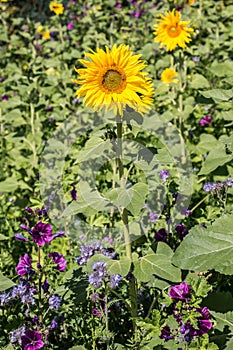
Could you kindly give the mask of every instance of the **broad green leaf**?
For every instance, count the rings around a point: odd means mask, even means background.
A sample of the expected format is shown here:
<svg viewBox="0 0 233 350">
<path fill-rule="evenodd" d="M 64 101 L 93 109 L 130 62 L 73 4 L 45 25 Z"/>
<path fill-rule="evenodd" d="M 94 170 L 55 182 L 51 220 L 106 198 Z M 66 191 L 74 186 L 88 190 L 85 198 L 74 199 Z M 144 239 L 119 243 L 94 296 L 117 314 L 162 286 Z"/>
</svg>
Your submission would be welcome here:
<svg viewBox="0 0 233 350">
<path fill-rule="evenodd" d="M 181 275 L 179 269 L 172 265 L 171 260 L 173 253 L 172 249 L 168 245 L 164 243 L 159 242 L 156 254 L 153 250 L 149 250 L 148 254 L 142 257 L 137 261 L 135 263 L 134 274 L 139 280 L 148 281 L 155 275 L 161 278 L 168 280 L 172 282 L 177 282 L 181 281 Z"/>
<path fill-rule="evenodd" d="M 121 260 L 112 260 L 108 261 L 108 266 L 107 270 L 109 274 L 119 274 L 122 276 L 126 276 L 128 273 L 130 269 L 131 262 L 129 258 L 127 257 L 123 257 L 119 259 Z"/>
<path fill-rule="evenodd" d="M 208 88 L 210 85 L 208 81 L 203 75 L 199 74 L 194 74 L 192 78 L 190 86 L 191 86 L 191 88 L 195 89 L 204 88 Z"/>
<path fill-rule="evenodd" d="M 1 182 L 0 183 L 0 192 L 14 192 L 18 186 L 19 185 L 16 178 L 12 177 L 10 177 L 5 180 Z"/>
<path fill-rule="evenodd" d="M 14 350 L 14 348 L 12 344 L 9 344 L 5 347 L 0 348 L 0 350 Z"/>
<path fill-rule="evenodd" d="M 78 200 L 73 202 L 69 205 L 67 207 L 63 212 L 63 216 L 68 216 L 73 215 L 78 213 L 82 213 L 85 215 L 89 216 L 94 214 L 100 211 L 104 211 L 109 203 L 108 200 L 101 196 L 98 191 L 91 189 L 91 187 L 85 182 L 80 181 L 79 184 L 79 189 L 77 189 L 78 196 Z"/>
<path fill-rule="evenodd" d="M 143 183 L 138 183 L 129 188 L 130 189 L 116 188 L 108 192 L 108 193 L 104 195 L 111 200 L 113 204 L 120 208 L 125 208 L 129 210 L 132 214 L 132 215 L 137 216 L 140 212 L 146 199 L 146 196 L 148 192 L 148 188 L 147 184 Z"/>
<path fill-rule="evenodd" d="M 219 89 L 213 89 L 211 90 L 203 91 L 199 91 L 203 96 L 207 98 L 211 98 L 217 102 L 220 100 L 223 101 L 227 101 L 233 97 L 233 90 Z"/>
<path fill-rule="evenodd" d="M 84 346 L 80 345 L 76 346 L 71 347 L 73 348 L 69 348 L 69 350 L 86 350 L 86 348 Z"/>
<path fill-rule="evenodd" d="M 211 312 L 212 316 L 215 318 L 217 323 L 216 328 L 221 331 L 223 331 L 225 326 L 228 327 L 229 331 L 230 329 L 232 334 L 233 334 L 233 311 L 225 313 L 220 313 L 212 311 Z"/>
<path fill-rule="evenodd" d="M 173 257 L 172 262 L 181 269 L 197 271 L 205 271 L 210 269 L 214 269 L 219 272 L 225 274 L 233 275 L 233 262 L 232 258 L 233 252 L 233 232 L 232 228 L 233 218 L 233 214 L 229 215 L 224 215 L 215 221 L 212 225 L 208 225 L 207 228 L 201 227 L 198 225 L 192 228 L 189 233 L 177 249 Z"/>
<path fill-rule="evenodd" d="M 0 291 L 3 291 L 8 289 L 14 286 L 16 284 L 8 278 L 4 276 L 3 275 L 0 271 Z"/>
<path fill-rule="evenodd" d="M 199 173 L 199 175 L 204 175 L 209 174 L 219 167 L 232 160 L 232 155 L 230 154 L 226 154 L 225 146 L 222 144 L 217 147 L 211 150 L 207 156 L 203 165 Z"/>
<path fill-rule="evenodd" d="M 0 242 L 2 240 L 6 240 L 10 238 L 2 234 L 0 234 Z"/>
<path fill-rule="evenodd" d="M 87 141 L 84 147 L 78 154 L 76 161 L 76 163 L 82 162 L 90 159 L 94 159 L 100 156 L 102 157 L 104 155 L 104 151 L 108 151 L 108 153 L 111 149 L 111 145 L 110 140 L 103 140 L 102 138 L 98 137 L 93 137 Z"/>
<path fill-rule="evenodd" d="M 212 64 L 212 65 L 209 69 L 213 74 L 220 77 L 229 76 L 233 76 L 233 69 L 232 62 L 230 61 L 224 61 L 226 62 L 216 63 Z"/>
<path fill-rule="evenodd" d="M 203 153 L 211 151 L 213 148 L 217 148 L 216 147 L 217 140 L 213 135 L 204 133 L 200 135 L 200 141 L 196 147 L 198 153 Z"/>
<path fill-rule="evenodd" d="M 225 120 L 229 121 L 233 121 L 233 110 L 231 109 L 232 110 L 223 111 L 220 113 L 220 117 L 221 117 Z"/>
</svg>

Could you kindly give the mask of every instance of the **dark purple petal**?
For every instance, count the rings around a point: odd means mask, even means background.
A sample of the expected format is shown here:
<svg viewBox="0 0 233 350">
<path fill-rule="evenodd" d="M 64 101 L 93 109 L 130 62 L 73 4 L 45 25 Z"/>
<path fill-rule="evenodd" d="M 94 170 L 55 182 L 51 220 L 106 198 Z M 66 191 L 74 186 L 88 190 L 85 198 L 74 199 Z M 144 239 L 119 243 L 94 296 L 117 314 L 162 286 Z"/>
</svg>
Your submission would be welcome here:
<svg viewBox="0 0 233 350">
<path fill-rule="evenodd" d="M 33 241 L 39 245 L 39 246 L 43 246 L 46 244 L 44 243 L 48 243 L 53 239 L 52 232 L 52 226 L 51 228 L 50 224 L 45 224 L 41 222 L 38 222 L 32 231 L 32 235 Z"/>
<path fill-rule="evenodd" d="M 22 275 L 29 274 L 31 271 L 31 267 L 32 261 L 28 254 L 24 254 L 26 255 L 20 257 L 20 261 L 17 266 L 16 269 L 19 275 L 24 276 Z"/>
<path fill-rule="evenodd" d="M 185 282 L 183 282 L 178 285 L 171 287 L 169 292 L 168 295 L 173 299 L 178 299 L 183 300 L 187 298 L 189 296 L 191 288 L 190 285 Z"/>
<path fill-rule="evenodd" d="M 44 342 L 42 341 L 42 337 L 40 333 L 41 332 L 30 330 L 26 330 L 25 334 L 22 337 L 22 344 L 23 350 L 36 350 L 40 349 L 44 346 Z"/>
</svg>

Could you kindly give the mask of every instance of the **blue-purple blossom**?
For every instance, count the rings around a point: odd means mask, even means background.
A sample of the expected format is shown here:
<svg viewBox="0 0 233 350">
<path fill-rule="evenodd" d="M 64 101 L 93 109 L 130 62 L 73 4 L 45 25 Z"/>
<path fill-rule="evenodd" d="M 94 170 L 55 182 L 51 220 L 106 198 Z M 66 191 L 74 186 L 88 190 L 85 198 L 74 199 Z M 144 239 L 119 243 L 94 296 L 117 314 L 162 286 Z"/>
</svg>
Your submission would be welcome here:
<svg viewBox="0 0 233 350">
<path fill-rule="evenodd" d="M 52 295 L 49 299 L 49 309 L 54 310 L 59 310 L 61 303 L 61 299 L 60 297 L 56 295 Z"/>
<path fill-rule="evenodd" d="M 4 292 L 0 294 L 0 305 L 3 306 L 8 305 L 11 301 L 12 300 L 11 295 L 9 292 Z"/>
<path fill-rule="evenodd" d="M 92 268 L 94 271 L 94 272 L 90 274 L 88 279 L 90 284 L 92 284 L 95 289 L 100 288 L 102 285 L 104 279 L 108 276 L 106 266 L 107 268 L 107 263 L 105 262 L 97 262 L 93 264 Z"/>
<path fill-rule="evenodd" d="M 203 185 L 203 190 L 206 192 L 210 192 L 215 190 L 216 188 L 216 183 L 207 183 Z"/>
<path fill-rule="evenodd" d="M 22 345 L 22 339 L 21 339 L 22 337 L 25 333 L 26 329 L 25 325 L 24 325 L 19 328 L 13 331 L 9 332 L 10 337 L 10 341 L 13 345 L 14 344 Z"/>
<path fill-rule="evenodd" d="M 49 330 L 51 331 L 57 328 L 58 328 L 58 323 L 54 318 L 51 322 Z"/>
<path fill-rule="evenodd" d="M 111 275 L 110 276 L 110 288 L 114 289 L 118 287 L 119 284 L 122 279 L 122 276 L 119 274 L 113 274 Z"/>
<path fill-rule="evenodd" d="M 170 175 L 169 171 L 167 170 L 161 170 L 159 173 L 160 179 L 161 177 L 162 182 L 165 182 Z"/>
<path fill-rule="evenodd" d="M 21 241 L 28 242 L 29 240 L 20 234 L 18 234 L 18 233 L 14 235 L 15 239 L 19 241 Z"/>
<path fill-rule="evenodd" d="M 116 256 L 115 250 L 111 247 L 106 248 L 101 245 L 100 242 L 96 241 L 98 242 L 93 242 L 89 244 L 85 244 L 80 247 L 80 251 L 81 255 L 76 258 L 75 260 L 80 266 L 85 265 L 92 256 L 98 254 L 102 254 L 112 259 L 113 258 Z"/>
<path fill-rule="evenodd" d="M 149 213 L 150 222 L 153 223 L 156 221 L 159 216 L 159 215 L 151 211 Z"/>
<path fill-rule="evenodd" d="M 69 31 L 73 29 L 74 25 L 74 21 L 73 20 L 71 21 L 67 24 L 67 30 L 69 30 Z"/>
<path fill-rule="evenodd" d="M 29 305 L 33 305 L 35 304 L 35 300 L 32 295 L 26 294 L 22 296 L 21 299 L 22 303 L 25 304 Z"/>
</svg>

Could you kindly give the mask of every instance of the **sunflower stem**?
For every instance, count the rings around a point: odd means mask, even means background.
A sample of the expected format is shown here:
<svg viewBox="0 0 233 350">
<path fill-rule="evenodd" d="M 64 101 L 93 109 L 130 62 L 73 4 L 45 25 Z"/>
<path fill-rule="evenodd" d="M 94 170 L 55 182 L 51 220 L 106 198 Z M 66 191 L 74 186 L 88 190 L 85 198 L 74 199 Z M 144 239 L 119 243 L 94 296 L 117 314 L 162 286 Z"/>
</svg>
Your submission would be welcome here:
<svg viewBox="0 0 233 350">
<path fill-rule="evenodd" d="M 120 185 L 123 190 L 125 189 L 125 182 L 123 162 L 122 157 L 123 159 L 122 144 L 123 126 L 122 121 L 117 118 L 117 155 L 118 171 L 119 175 Z M 129 292 L 131 311 L 132 321 L 133 325 L 133 329 L 135 333 L 135 339 L 136 337 L 136 329 L 137 307 L 137 280 L 133 277 L 129 282 Z M 126 256 L 132 261 L 131 245 L 130 240 L 130 234 L 128 220 L 128 210 L 125 208 L 123 208 L 121 216 L 123 224 L 124 236 L 126 251 Z"/>
</svg>

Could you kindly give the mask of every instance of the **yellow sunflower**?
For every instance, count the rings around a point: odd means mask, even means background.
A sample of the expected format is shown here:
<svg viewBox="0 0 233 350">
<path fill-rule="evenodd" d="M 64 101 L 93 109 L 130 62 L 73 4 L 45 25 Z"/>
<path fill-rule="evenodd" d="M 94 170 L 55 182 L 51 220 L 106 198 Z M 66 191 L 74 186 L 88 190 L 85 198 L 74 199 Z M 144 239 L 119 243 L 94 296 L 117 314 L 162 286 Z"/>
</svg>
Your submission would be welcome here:
<svg viewBox="0 0 233 350">
<path fill-rule="evenodd" d="M 141 55 L 133 55 L 131 50 L 125 44 L 118 46 L 114 45 L 111 50 L 106 46 L 106 53 L 104 50 L 97 48 L 97 52 L 84 53 L 89 60 L 80 59 L 79 61 L 87 68 L 78 69 L 74 68 L 79 75 L 78 80 L 72 80 L 81 86 L 76 94 L 79 98 L 84 96 L 84 102 L 89 107 L 93 107 L 95 112 L 102 109 L 111 110 L 113 109 L 115 114 L 119 113 L 122 117 L 126 105 L 142 114 L 145 113 L 152 103 L 152 96 L 154 91 L 152 85 L 152 81 L 143 70 L 146 66 L 145 62 L 140 59 Z"/>
<path fill-rule="evenodd" d="M 156 35 L 155 42 L 161 42 L 161 46 L 166 46 L 167 51 L 171 51 L 175 49 L 178 44 L 181 48 L 185 48 L 187 43 L 191 41 L 190 35 L 194 33 L 193 29 L 186 26 L 191 22 L 189 21 L 181 21 L 181 16 L 180 12 L 174 9 L 171 11 L 167 11 L 165 15 L 160 15 L 162 19 L 158 19 L 159 24 L 154 25 L 155 30 L 154 34 Z"/>
<path fill-rule="evenodd" d="M 170 68 L 166 68 L 162 73 L 161 75 L 161 79 L 163 83 L 168 83 L 166 84 L 173 83 L 178 83 L 179 80 L 178 79 L 174 79 L 178 74 L 174 69 Z"/>
<path fill-rule="evenodd" d="M 50 3 L 50 7 L 49 5 L 51 11 L 55 12 L 56 15 L 59 15 L 63 13 L 64 9 L 63 5 L 55 2 L 56 1 L 54 1 Z"/>
<path fill-rule="evenodd" d="M 51 31 L 47 30 L 43 33 L 42 37 L 47 40 L 48 39 L 50 39 L 50 32 Z"/>
</svg>

